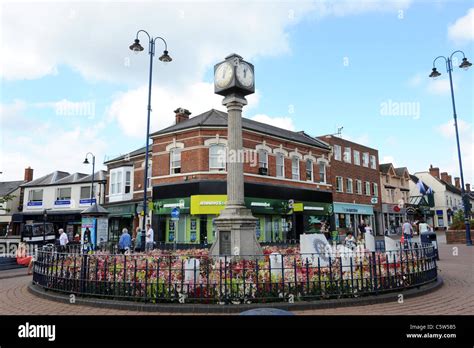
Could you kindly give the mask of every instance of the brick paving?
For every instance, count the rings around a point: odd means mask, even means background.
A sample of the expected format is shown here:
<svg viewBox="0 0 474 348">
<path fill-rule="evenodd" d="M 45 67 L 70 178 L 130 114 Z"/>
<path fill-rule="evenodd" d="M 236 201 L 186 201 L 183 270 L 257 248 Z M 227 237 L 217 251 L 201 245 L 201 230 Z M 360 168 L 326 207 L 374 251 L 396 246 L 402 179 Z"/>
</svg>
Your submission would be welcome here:
<svg viewBox="0 0 474 348">
<path fill-rule="evenodd" d="M 474 248 L 463 245 L 448 245 L 440 240 L 440 250 L 439 273 L 445 282 L 441 288 L 431 293 L 413 298 L 408 298 L 401 304 L 396 301 L 371 305 L 300 311 L 294 311 L 295 314 L 312 315 L 332 315 L 343 314 L 368 315 L 395 314 L 402 315 L 406 314 L 423 315 L 474 315 L 474 272 L 473 263 Z M 0 279 L 0 315 L 52 315 L 56 314 L 79 315 L 110 315 L 123 314 L 138 315 L 183 314 L 181 313 L 141 312 L 135 311 L 92 307 L 75 304 L 65 304 L 37 297 L 29 292 L 27 288 L 32 276 L 26 276 L 26 269 L 24 274 L 19 273 L 14 277 Z M 453 247 L 458 248 L 458 256 L 454 255 Z"/>
</svg>

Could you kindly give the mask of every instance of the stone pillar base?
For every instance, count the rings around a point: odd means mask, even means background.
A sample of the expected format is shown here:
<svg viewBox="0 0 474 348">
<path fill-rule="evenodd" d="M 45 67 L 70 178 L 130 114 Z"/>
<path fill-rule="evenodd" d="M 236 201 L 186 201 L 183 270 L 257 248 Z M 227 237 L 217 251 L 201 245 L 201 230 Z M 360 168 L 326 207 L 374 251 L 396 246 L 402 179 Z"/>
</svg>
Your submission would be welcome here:
<svg viewBox="0 0 474 348">
<path fill-rule="evenodd" d="M 256 238 L 255 232 L 258 219 L 252 216 L 251 211 L 245 207 L 237 206 L 227 206 L 221 213 L 219 217 L 215 219 L 216 231 L 216 239 L 210 250 L 211 256 L 237 256 L 243 259 L 255 259 L 255 257 L 263 255 L 263 251 Z"/>
</svg>

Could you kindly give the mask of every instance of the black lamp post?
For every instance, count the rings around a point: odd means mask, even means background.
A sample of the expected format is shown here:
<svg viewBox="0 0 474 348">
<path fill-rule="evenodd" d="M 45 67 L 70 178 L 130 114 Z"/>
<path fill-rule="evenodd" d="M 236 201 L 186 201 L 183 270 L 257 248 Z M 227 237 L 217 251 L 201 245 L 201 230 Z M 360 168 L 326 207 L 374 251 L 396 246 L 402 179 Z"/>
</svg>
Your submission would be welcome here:
<svg viewBox="0 0 474 348">
<path fill-rule="evenodd" d="M 464 208 L 464 212 L 466 233 L 466 246 L 472 246 L 471 234 L 470 232 L 469 209 L 469 197 L 466 193 L 464 184 L 463 171 L 459 137 L 457 119 L 453 86 L 452 77 L 453 65 L 452 60 L 453 56 L 457 53 L 461 53 L 463 56 L 462 62 L 458 67 L 466 70 L 472 65 L 465 56 L 464 52 L 457 50 L 448 57 L 440 56 L 434 59 L 432 71 L 429 77 L 433 78 L 437 78 L 442 74 L 437 71 L 435 64 L 439 58 L 443 58 L 445 61 L 447 71 L 449 75 L 450 86 L 454 121 L 455 130 L 456 134 L 457 148 L 460 171 L 461 183 L 461 194 Z"/>
<path fill-rule="evenodd" d="M 83 163 L 84 164 L 89 164 L 88 157 L 90 154 L 92 157 L 92 171 L 91 188 L 90 202 L 91 206 L 93 204 L 94 194 L 94 183 L 95 165 L 95 156 L 90 152 L 88 152 Z"/>
<path fill-rule="evenodd" d="M 138 36 L 141 32 L 147 35 L 149 42 L 149 47 L 148 54 L 150 55 L 149 72 L 148 100 L 147 115 L 146 144 L 144 168 L 144 187 L 143 210 L 143 215 L 142 228 L 144 232 L 145 230 L 147 211 L 147 200 L 148 178 L 148 168 L 149 146 L 150 119 L 151 107 L 152 72 L 153 62 L 153 58 L 155 54 L 155 44 L 157 39 L 161 40 L 164 43 L 165 49 L 159 59 L 161 61 L 166 63 L 172 61 L 172 59 L 168 54 L 166 41 L 160 37 L 152 37 L 144 30 L 138 30 L 134 43 L 128 47 L 136 53 L 138 53 L 144 50 L 140 43 Z M 141 236 L 141 247 L 142 251 L 145 249 L 145 232 Z"/>
</svg>

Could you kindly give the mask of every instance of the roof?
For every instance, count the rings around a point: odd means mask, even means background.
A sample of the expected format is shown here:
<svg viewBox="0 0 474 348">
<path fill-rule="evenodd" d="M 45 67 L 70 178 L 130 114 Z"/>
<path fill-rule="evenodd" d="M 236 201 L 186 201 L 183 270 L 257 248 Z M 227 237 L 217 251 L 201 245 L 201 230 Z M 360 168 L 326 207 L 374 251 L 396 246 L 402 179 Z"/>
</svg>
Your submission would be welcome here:
<svg viewBox="0 0 474 348">
<path fill-rule="evenodd" d="M 0 197 L 2 197 L 12 193 L 14 191 L 22 184 L 26 182 L 22 180 L 20 181 L 12 181 L 0 182 Z"/>
<path fill-rule="evenodd" d="M 403 177 L 406 171 L 408 174 L 408 170 L 407 167 L 401 167 L 399 168 L 394 168 L 396 175 L 400 177 Z"/>
<path fill-rule="evenodd" d="M 447 191 L 449 191 L 453 193 L 461 195 L 462 191 L 453 185 L 441 179 L 436 178 L 438 181 L 445 185 Z"/>
<path fill-rule="evenodd" d="M 296 142 L 329 150 L 329 146 L 324 142 L 309 135 L 304 132 L 296 132 L 259 122 L 243 117 L 242 120 L 242 129 L 258 132 Z M 184 121 L 151 134 L 151 136 L 156 136 L 172 132 L 175 132 L 195 127 L 227 127 L 227 113 L 219 110 L 212 109 L 208 111 Z"/>
<path fill-rule="evenodd" d="M 32 181 L 25 183 L 20 186 L 25 187 L 29 187 L 48 186 L 61 185 L 82 183 L 91 181 L 91 175 L 80 173 L 68 174 L 70 173 L 60 171 L 56 171 L 51 173 Z M 106 180 L 106 172 L 102 170 L 94 173 L 94 180 L 97 182 Z"/>
<path fill-rule="evenodd" d="M 379 168 L 380 172 L 384 173 L 382 174 L 387 174 L 389 171 L 391 166 L 392 167 L 393 167 L 392 163 L 387 163 L 383 164 L 379 164 Z"/>
<path fill-rule="evenodd" d="M 138 155 L 144 154 L 146 150 L 146 148 L 145 146 L 124 155 L 121 155 L 112 159 L 105 161 L 104 164 L 110 163 L 111 162 L 123 160 L 128 158 L 129 156 L 130 158 Z M 150 146 L 149 151 L 151 151 L 151 147 Z"/>
<path fill-rule="evenodd" d="M 96 203 L 86 209 L 81 212 L 81 214 L 86 215 L 105 215 L 109 214 L 109 211 L 100 205 Z"/>
</svg>

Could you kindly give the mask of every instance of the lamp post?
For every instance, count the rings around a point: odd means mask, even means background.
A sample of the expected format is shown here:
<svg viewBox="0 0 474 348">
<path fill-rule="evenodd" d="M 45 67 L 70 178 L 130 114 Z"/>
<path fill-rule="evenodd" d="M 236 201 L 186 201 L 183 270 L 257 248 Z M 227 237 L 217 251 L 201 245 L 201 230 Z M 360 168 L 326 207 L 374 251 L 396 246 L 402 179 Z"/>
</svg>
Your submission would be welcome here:
<svg viewBox="0 0 474 348">
<path fill-rule="evenodd" d="M 89 164 L 88 157 L 90 154 L 92 157 L 92 171 L 91 188 L 90 202 L 91 206 L 93 204 L 94 194 L 94 183 L 95 165 L 95 156 L 90 152 L 88 152 L 83 163 L 84 164 Z"/>
<path fill-rule="evenodd" d="M 435 64 L 438 59 L 443 58 L 445 61 L 447 71 L 449 75 L 450 86 L 452 103 L 454 122 L 456 136 L 458 157 L 459 165 L 460 169 L 461 185 L 461 194 L 464 207 L 464 213 L 466 233 L 466 246 L 472 246 L 471 234 L 470 232 L 469 209 L 469 200 L 468 196 L 465 191 L 464 179 L 459 137 L 457 119 L 453 86 L 452 78 L 453 64 L 452 60 L 453 56 L 457 53 L 461 53 L 463 57 L 462 62 L 458 67 L 467 70 L 472 64 L 467 59 L 463 51 L 457 50 L 452 53 L 449 57 L 441 56 L 434 59 L 432 71 L 429 77 L 436 78 L 442 74 L 437 71 Z"/>
<path fill-rule="evenodd" d="M 148 98 L 147 115 L 146 142 L 144 170 L 144 183 L 143 212 L 142 229 L 145 230 L 147 211 L 147 205 L 148 173 L 149 142 L 150 123 L 151 105 L 152 74 L 153 60 L 155 53 L 155 48 L 156 40 L 159 39 L 164 43 L 165 49 L 159 59 L 161 61 L 166 63 L 172 61 L 172 59 L 168 54 L 166 41 L 160 37 L 156 37 L 154 38 L 148 34 L 145 30 L 140 30 L 136 33 L 136 37 L 133 44 L 128 47 L 137 54 L 145 49 L 140 44 L 138 37 L 139 33 L 144 33 L 148 37 L 149 43 L 148 54 L 150 55 L 149 72 Z M 141 250 L 145 250 L 145 233 L 142 233 L 141 238 Z"/>
</svg>

